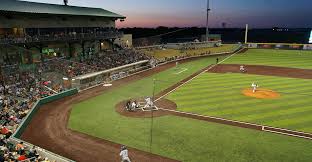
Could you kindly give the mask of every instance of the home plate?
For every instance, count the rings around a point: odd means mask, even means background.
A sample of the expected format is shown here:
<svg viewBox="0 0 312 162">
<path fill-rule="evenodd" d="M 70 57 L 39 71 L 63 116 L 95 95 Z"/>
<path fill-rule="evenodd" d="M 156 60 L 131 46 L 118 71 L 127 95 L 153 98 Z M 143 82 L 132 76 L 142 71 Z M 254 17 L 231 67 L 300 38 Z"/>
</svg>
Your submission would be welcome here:
<svg viewBox="0 0 312 162">
<path fill-rule="evenodd" d="M 112 84 L 103 84 L 103 87 L 108 87 L 112 86 Z"/>
</svg>

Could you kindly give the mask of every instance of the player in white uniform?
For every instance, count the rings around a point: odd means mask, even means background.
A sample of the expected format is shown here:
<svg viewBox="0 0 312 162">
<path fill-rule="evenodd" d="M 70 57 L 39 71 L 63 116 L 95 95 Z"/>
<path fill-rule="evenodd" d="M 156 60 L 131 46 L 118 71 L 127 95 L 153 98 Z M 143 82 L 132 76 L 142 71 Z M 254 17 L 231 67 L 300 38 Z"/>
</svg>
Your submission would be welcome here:
<svg viewBox="0 0 312 162">
<path fill-rule="evenodd" d="M 153 107 L 154 105 L 153 101 L 151 97 L 148 97 L 145 99 L 146 103 L 144 107 L 144 109 Z"/>
<path fill-rule="evenodd" d="M 122 145 L 121 150 L 120 154 L 119 154 L 122 160 L 120 161 L 123 162 L 131 162 L 129 156 L 128 155 L 128 151 L 126 147 L 124 145 L 123 147 Z"/>
<path fill-rule="evenodd" d="M 257 89 L 258 85 L 257 84 L 253 82 L 251 86 L 253 90 L 253 93 L 255 93 Z"/>
</svg>

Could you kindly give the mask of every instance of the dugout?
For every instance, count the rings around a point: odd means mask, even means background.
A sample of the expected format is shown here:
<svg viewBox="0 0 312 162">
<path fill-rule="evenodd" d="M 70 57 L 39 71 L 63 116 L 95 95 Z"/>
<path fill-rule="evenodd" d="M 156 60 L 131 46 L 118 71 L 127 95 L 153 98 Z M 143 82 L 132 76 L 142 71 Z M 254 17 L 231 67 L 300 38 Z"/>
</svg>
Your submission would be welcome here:
<svg viewBox="0 0 312 162">
<path fill-rule="evenodd" d="M 72 79 L 72 87 L 81 90 L 87 89 L 87 88 L 101 84 L 105 82 L 109 83 L 110 82 L 116 80 L 121 79 L 133 74 L 150 68 L 151 67 L 150 62 L 149 60 L 144 60 L 138 62 L 118 67 L 98 72 L 96 72 L 79 76 L 76 77 Z"/>
</svg>

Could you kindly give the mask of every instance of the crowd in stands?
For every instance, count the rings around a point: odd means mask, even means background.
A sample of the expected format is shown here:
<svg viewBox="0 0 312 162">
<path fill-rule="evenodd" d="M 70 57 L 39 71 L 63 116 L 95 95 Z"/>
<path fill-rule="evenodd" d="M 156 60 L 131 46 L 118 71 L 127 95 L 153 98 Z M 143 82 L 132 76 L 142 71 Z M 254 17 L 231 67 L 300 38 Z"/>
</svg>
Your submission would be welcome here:
<svg viewBox="0 0 312 162">
<path fill-rule="evenodd" d="M 0 39 L 0 43 L 5 43 L 3 44 L 12 43 L 16 43 L 35 42 L 44 41 L 63 40 L 71 40 L 87 38 L 102 37 L 100 38 L 112 37 L 112 36 L 116 37 L 120 35 L 120 33 L 117 29 L 113 28 L 105 28 L 97 29 L 99 28 L 93 29 L 85 29 L 82 31 L 81 29 L 77 29 L 77 31 L 68 32 L 67 33 L 65 28 L 64 27 L 63 31 L 54 32 L 52 31 L 42 32 L 39 36 L 38 31 L 26 31 L 26 34 L 20 35 L 16 35 L 10 34 L 12 35 L 5 34 L 7 35 L 1 35 Z"/>
<path fill-rule="evenodd" d="M 61 58 L 52 59 L 47 61 L 43 63 L 38 64 L 38 66 L 40 73 L 56 71 L 66 77 L 71 78 L 82 75 L 100 71 L 106 70 L 125 65 L 133 63 L 144 60 L 149 60 L 150 58 L 143 54 L 132 50 L 119 50 L 121 51 L 108 52 L 102 53 L 96 56 L 90 57 L 92 58 L 84 59 L 83 61 L 79 62 L 72 61 Z"/>
<path fill-rule="evenodd" d="M 25 71 L 21 70 L 18 65 L 2 66 L 1 70 L 3 78 L 1 79 L 0 86 L 0 162 L 5 161 L 21 161 L 28 159 L 27 161 L 39 161 L 48 162 L 48 160 L 39 156 L 35 147 L 31 148 L 27 148 L 23 143 L 15 144 L 10 140 L 11 135 L 14 133 L 34 104 L 41 98 L 49 96 L 64 90 L 61 85 L 54 85 L 52 80 L 44 80 L 43 74 L 47 72 L 56 72 L 70 78 L 73 77 L 102 70 L 110 69 L 116 67 L 137 62 L 143 60 L 148 60 L 149 58 L 143 54 L 138 53 L 132 50 L 121 50 L 116 52 L 107 52 L 99 54 L 96 58 L 87 59 L 82 62 L 75 62 L 60 58 L 45 61 L 47 62 L 37 64 L 36 69 Z"/>
<path fill-rule="evenodd" d="M 99 56 L 91 58 L 92 59 L 85 60 L 85 63 L 89 65 L 98 67 L 101 70 L 105 70 L 121 66 L 137 62 L 144 60 L 149 60 L 150 58 L 145 55 L 141 53 L 139 53 L 133 50 L 119 50 L 121 51 L 109 52 L 101 53 Z"/>
<path fill-rule="evenodd" d="M 15 132 L 17 128 L 29 111 L 34 103 L 40 99 L 40 98 L 52 95 L 51 91 L 44 88 L 44 81 L 41 80 L 40 77 L 36 77 L 35 78 L 36 74 L 31 72 L 21 72 L 14 66 L 8 67 L 1 67 L 6 69 L 2 71 L 3 75 L 3 79 L 0 85 L 0 162 L 9 161 L 24 161 L 22 160 L 31 161 L 48 161 L 48 160 L 38 155 L 35 147 L 31 148 L 27 148 L 22 142 L 16 145 L 9 139 L 11 135 Z"/>
<path fill-rule="evenodd" d="M 75 62 L 67 60 L 60 58 L 62 59 L 53 59 L 45 62 L 38 65 L 39 67 L 40 73 L 47 72 L 55 71 L 60 73 L 65 76 L 71 78 L 77 76 L 94 72 L 101 70 L 95 66 L 90 66 L 84 63 Z"/>
</svg>

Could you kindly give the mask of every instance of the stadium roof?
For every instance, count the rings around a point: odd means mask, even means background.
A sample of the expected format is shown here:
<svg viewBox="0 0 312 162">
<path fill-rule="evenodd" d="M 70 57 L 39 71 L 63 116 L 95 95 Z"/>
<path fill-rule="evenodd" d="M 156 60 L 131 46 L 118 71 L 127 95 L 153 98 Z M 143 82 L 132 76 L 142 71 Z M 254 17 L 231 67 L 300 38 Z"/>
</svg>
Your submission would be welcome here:
<svg viewBox="0 0 312 162">
<path fill-rule="evenodd" d="M 60 5 L 54 4 L 40 3 L 23 1 L 11 0 L 0 0 L 0 11 L 14 12 L 27 13 L 44 14 L 65 15 L 86 16 L 111 17 L 109 18 L 121 18 L 121 19 L 125 18 L 124 16 L 105 10 L 101 8 L 91 8 L 87 7 L 71 6 Z"/>
</svg>

